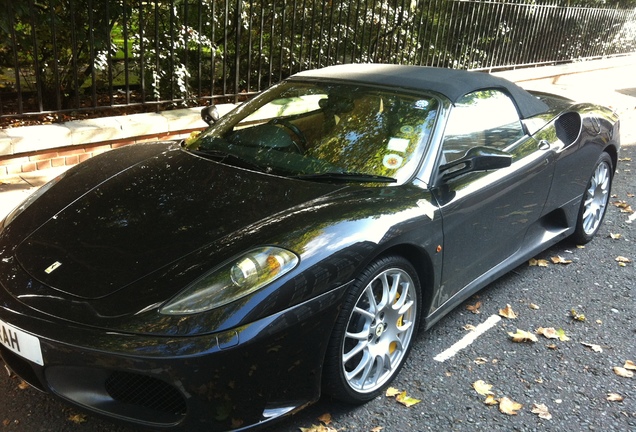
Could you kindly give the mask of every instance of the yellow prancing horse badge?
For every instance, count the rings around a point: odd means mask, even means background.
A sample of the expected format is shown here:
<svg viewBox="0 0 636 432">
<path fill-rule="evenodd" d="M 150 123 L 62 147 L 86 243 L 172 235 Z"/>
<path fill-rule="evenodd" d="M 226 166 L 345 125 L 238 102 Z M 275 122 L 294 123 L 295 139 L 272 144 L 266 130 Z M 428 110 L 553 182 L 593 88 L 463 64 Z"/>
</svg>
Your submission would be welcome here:
<svg viewBox="0 0 636 432">
<path fill-rule="evenodd" d="M 45 273 L 48 274 L 52 273 L 54 271 L 62 265 L 62 263 L 58 261 L 57 261 L 52 264 L 46 269 L 45 268 Z"/>
</svg>

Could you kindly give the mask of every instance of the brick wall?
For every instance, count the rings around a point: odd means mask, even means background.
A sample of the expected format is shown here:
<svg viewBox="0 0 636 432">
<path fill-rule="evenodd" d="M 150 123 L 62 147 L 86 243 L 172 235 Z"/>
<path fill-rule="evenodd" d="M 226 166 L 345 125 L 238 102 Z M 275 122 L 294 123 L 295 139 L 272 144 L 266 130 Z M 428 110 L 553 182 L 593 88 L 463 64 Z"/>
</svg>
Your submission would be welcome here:
<svg viewBox="0 0 636 432">
<path fill-rule="evenodd" d="M 23 153 L 17 156 L 8 156 L 0 157 L 0 177 L 4 176 L 36 171 L 51 168 L 74 165 L 84 161 L 92 157 L 115 148 L 136 143 L 161 141 L 165 140 L 182 139 L 188 136 L 192 132 L 201 129 L 192 129 L 154 135 L 149 135 L 82 145 L 75 145 L 53 149 Z"/>
</svg>

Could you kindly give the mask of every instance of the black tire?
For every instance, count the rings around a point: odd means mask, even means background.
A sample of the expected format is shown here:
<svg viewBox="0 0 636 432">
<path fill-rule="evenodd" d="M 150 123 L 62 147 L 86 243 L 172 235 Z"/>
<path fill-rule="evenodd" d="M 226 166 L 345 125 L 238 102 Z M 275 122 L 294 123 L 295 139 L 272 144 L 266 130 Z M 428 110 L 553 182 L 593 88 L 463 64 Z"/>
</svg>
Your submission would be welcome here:
<svg viewBox="0 0 636 432">
<path fill-rule="evenodd" d="M 348 403 L 362 403 L 370 400 L 381 394 L 400 371 L 415 339 L 420 321 L 421 295 L 419 280 L 413 266 L 404 258 L 397 256 L 387 256 L 371 263 L 354 282 L 345 297 L 342 309 L 334 327 L 326 356 L 323 376 L 324 392 L 335 398 Z"/>
<path fill-rule="evenodd" d="M 592 240 L 598 231 L 604 218 L 611 193 L 611 188 L 614 172 L 612 160 L 607 153 L 602 153 L 599 157 L 594 167 L 593 171 L 582 198 L 580 208 L 578 213 L 575 231 L 571 237 L 574 242 L 578 244 L 585 244 Z"/>
</svg>

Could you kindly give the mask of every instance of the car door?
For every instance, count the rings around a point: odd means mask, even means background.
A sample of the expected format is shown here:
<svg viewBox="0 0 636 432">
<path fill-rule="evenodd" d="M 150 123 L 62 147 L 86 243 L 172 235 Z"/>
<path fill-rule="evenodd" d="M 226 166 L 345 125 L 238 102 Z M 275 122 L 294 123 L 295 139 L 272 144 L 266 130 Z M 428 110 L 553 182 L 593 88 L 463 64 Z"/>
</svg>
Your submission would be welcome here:
<svg viewBox="0 0 636 432">
<path fill-rule="evenodd" d="M 507 94 L 498 90 L 483 90 L 465 95 L 451 110 L 442 142 L 440 166 L 461 158 L 473 147 L 490 147 L 510 153 L 513 157 L 511 166 L 491 171 L 469 173 L 446 180 L 439 180 L 433 191 L 440 206 L 444 231 L 442 285 L 441 295 L 436 299 L 439 305 L 463 288 L 477 280 L 517 251 L 521 246 L 528 227 L 540 217 L 550 188 L 554 155 L 549 146 L 544 146 L 525 133 L 514 104 Z"/>
</svg>

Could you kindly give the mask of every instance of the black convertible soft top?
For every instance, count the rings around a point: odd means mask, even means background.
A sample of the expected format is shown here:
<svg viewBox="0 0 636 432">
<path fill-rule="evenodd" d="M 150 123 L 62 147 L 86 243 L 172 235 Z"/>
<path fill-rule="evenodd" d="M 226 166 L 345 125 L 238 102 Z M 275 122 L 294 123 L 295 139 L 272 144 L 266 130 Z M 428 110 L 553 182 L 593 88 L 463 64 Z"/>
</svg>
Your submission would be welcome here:
<svg viewBox="0 0 636 432">
<path fill-rule="evenodd" d="M 502 89 L 512 97 L 516 104 L 521 118 L 528 118 L 548 111 L 548 105 L 510 81 L 485 73 L 432 67 L 382 64 L 347 64 L 306 71 L 294 75 L 289 79 L 305 79 L 309 78 L 342 80 L 437 92 L 448 98 L 452 103 L 456 103 L 462 96 L 474 91 L 486 89 Z"/>
</svg>

